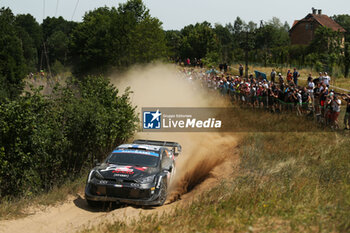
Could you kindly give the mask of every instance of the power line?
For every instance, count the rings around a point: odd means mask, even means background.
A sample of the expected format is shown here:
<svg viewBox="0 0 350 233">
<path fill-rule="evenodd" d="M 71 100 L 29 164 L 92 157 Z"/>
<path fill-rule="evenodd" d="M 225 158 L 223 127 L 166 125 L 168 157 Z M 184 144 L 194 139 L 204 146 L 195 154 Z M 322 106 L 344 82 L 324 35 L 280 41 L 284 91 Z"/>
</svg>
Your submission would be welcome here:
<svg viewBox="0 0 350 233">
<path fill-rule="evenodd" d="M 55 13 L 55 18 L 57 15 L 59 3 L 59 0 L 57 0 L 56 8 Z"/>
<path fill-rule="evenodd" d="M 71 20 L 72 22 L 74 17 L 74 16 L 78 6 L 79 2 L 79 0 L 77 0 L 74 10 Z"/>
<path fill-rule="evenodd" d="M 46 8 L 45 4 L 45 0 L 43 0 L 43 22 L 45 18 L 45 8 Z"/>
</svg>

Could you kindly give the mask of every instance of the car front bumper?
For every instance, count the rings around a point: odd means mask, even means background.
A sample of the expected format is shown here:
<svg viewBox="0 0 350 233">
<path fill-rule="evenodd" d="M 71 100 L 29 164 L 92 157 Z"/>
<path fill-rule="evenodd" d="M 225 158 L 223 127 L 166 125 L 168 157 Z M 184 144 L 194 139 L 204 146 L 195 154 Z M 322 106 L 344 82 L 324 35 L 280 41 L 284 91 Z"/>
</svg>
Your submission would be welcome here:
<svg viewBox="0 0 350 233">
<path fill-rule="evenodd" d="M 140 187 L 136 187 L 129 185 L 104 184 L 91 183 L 87 183 L 85 189 L 85 199 L 93 201 L 104 201 L 119 202 L 138 205 L 158 205 L 159 203 L 158 198 L 160 193 L 158 188 L 156 188 L 154 183 L 150 184 L 144 184 Z"/>
</svg>

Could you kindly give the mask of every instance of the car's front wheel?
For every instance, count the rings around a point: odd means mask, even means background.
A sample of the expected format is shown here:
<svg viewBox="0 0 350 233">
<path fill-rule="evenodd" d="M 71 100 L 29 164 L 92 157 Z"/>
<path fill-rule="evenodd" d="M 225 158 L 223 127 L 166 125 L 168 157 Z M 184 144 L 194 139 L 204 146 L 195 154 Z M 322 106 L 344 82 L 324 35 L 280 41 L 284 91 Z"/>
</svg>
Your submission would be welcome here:
<svg viewBox="0 0 350 233">
<path fill-rule="evenodd" d="M 160 206 L 164 204 L 167 198 L 167 184 L 165 180 L 163 178 L 160 184 L 159 191 L 159 196 L 157 200 L 158 201 L 158 205 Z"/>
</svg>

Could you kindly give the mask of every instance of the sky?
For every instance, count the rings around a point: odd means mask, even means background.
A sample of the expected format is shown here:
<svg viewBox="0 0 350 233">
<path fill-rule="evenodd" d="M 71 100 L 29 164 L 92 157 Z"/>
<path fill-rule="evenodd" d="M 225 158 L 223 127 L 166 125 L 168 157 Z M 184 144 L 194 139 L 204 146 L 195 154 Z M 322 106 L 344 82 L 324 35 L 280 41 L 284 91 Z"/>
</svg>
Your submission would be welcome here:
<svg viewBox="0 0 350 233">
<path fill-rule="evenodd" d="M 290 1 L 282 0 L 243 0 L 239 1 L 235 0 L 142 0 L 149 10 L 152 16 L 162 20 L 164 30 L 179 30 L 185 26 L 199 22 L 207 21 L 213 24 L 218 23 L 223 25 L 234 22 L 237 16 L 247 22 L 252 21 L 259 25 L 261 20 L 266 21 L 271 20 L 273 16 L 279 18 L 283 24 L 286 20 L 291 26 L 295 20 L 301 19 L 311 12 L 311 8 L 322 9 L 323 13 L 332 16 L 338 14 L 350 14 L 350 0 L 294 0 Z M 127 0 L 0 0 L 0 7 L 8 7 L 12 10 L 14 14 L 32 14 L 40 24 L 46 16 L 55 17 L 61 16 L 68 20 L 81 21 L 85 13 L 96 8 L 105 6 L 112 7 L 117 7 L 121 3 L 125 3 Z"/>
</svg>

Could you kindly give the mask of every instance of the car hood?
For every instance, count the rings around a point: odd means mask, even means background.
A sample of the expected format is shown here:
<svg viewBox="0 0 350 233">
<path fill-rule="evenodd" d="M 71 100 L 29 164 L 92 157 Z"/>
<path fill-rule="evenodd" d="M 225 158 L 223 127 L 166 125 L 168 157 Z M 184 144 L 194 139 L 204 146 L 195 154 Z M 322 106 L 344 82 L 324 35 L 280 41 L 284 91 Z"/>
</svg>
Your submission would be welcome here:
<svg viewBox="0 0 350 233">
<path fill-rule="evenodd" d="M 157 169 L 153 167 L 142 167 L 127 165 L 104 164 L 103 164 L 95 169 L 106 179 L 116 179 L 120 178 L 121 179 L 132 180 L 137 179 L 142 177 L 146 177 L 157 173 Z"/>
</svg>

